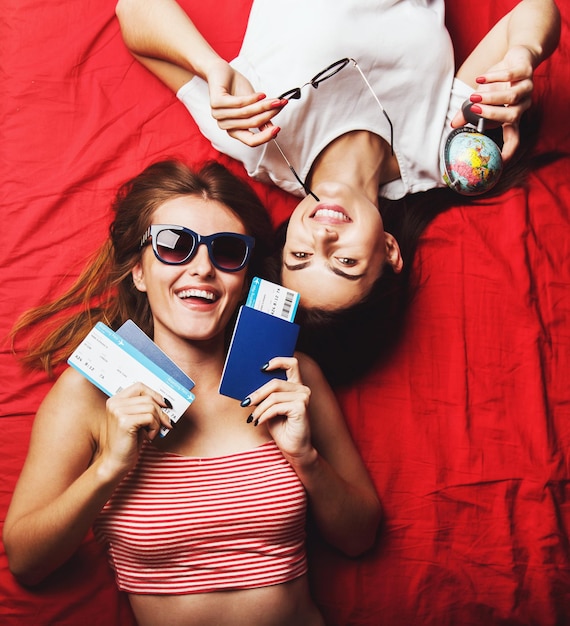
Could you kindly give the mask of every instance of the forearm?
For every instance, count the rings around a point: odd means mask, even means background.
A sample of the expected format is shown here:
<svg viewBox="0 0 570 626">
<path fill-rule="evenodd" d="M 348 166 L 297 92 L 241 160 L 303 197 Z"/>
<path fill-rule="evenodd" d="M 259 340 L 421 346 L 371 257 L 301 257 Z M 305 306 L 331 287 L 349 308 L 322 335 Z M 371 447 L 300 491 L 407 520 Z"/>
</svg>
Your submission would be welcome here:
<svg viewBox="0 0 570 626">
<path fill-rule="evenodd" d="M 534 69 L 554 51 L 558 43 L 560 32 L 560 18 L 558 9 L 552 0 L 522 0 L 489 31 L 465 61 L 457 73 L 458 78 L 474 87 L 477 86 L 477 77 L 484 74 L 492 67 L 501 62 L 509 50 L 518 46 L 522 46 L 528 50 L 530 63 Z"/>
<path fill-rule="evenodd" d="M 118 476 L 112 477 L 105 471 L 100 463 L 96 461 L 73 483 L 63 493 L 40 509 L 31 511 L 13 520 L 9 512 L 6 520 L 3 539 L 11 572 L 23 583 L 29 585 L 37 584 L 69 559 L 78 548 L 94 521 L 113 492 L 120 479 Z"/>
<path fill-rule="evenodd" d="M 323 536 L 329 543 L 350 556 L 357 556 L 373 546 L 381 516 L 381 507 L 378 499 L 372 489 L 361 488 L 350 484 L 338 475 L 326 460 L 314 449 L 312 453 L 302 460 L 288 458 L 307 491 L 312 515 Z"/>
<path fill-rule="evenodd" d="M 221 61 L 219 55 L 214 51 L 179 5 L 173 0 L 119 0 L 116 11 L 125 44 L 135 56 L 158 59 L 171 63 L 203 78 L 207 76 L 211 65 Z"/>
<path fill-rule="evenodd" d="M 506 34 L 508 48 L 519 45 L 527 47 L 533 54 L 533 67 L 535 68 L 553 53 L 558 44 L 560 33 L 560 16 L 556 4 L 551 0 L 522 0 L 508 15 Z"/>
</svg>

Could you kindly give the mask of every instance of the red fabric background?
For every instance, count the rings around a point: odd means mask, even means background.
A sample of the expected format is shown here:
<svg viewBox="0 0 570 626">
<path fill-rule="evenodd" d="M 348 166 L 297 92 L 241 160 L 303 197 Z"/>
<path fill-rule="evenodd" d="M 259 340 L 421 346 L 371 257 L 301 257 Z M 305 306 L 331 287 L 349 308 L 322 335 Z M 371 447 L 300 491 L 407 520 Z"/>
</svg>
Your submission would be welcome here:
<svg viewBox="0 0 570 626">
<path fill-rule="evenodd" d="M 312 584 L 329 623 L 342 626 L 563 625 L 570 623 L 570 396 L 568 377 L 570 354 L 570 206 L 569 156 L 534 171 L 525 190 L 513 190 L 497 200 L 453 209 L 434 220 L 423 237 L 415 268 L 421 285 L 412 307 L 409 326 L 394 360 L 340 395 L 352 431 L 384 502 L 386 521 L 375 550 L 360 560 L 347 560 L 312 538 Z M 22 371 L 4 339 L 19 313 L 53 295 L 76 276 L 85 259 L 104 239 L 109 220 L 108 204 L 117 185 L 156 159 L 178 155 L 192 162 L 214 155 L 243 175 L 242 169 L 212 151 L 178 101 L 137 63 L 123 47 L 111 0 L 88 2 L 4 0 L 0 28 L 0 165 L 1 177 L 0 339 L 0 440 L 1 460 L 0 523 L 24 458 L 34 412 L 50 385 L 44 375 Z M 118 593 L 98 545 L 89 536 L 76 558 L 38 590 L 24 590 L 10 576 L 4 554 L 0 555 L 0 623 L 10 625 L 131 625 L 127 600 Z M 544 113 L 538 152 L 569 151 L 570 7 L 561 0 L 563 31 L 561 47 L 536 73 L 536 101 Z M 223 0 L 212 21 L 210 4 L 186 0 L 185 5 L 219 52 L 228 58 L 238 51 L 251 0 Z M 514 0 L 465 0 L 448 5 L 448 20 L 460 59 L 464 57 L 492 23 L 515 4 Z M 256 185 L 278 223 L 294 203 L 281 192 Z"/>
</svg>

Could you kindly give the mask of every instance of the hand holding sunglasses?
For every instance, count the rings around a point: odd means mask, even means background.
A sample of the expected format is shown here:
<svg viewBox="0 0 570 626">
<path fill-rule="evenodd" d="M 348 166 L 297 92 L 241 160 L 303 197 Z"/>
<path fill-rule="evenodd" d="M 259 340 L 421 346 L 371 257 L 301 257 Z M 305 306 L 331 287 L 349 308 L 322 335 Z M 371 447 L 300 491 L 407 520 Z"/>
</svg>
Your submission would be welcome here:
<svg viewBox="0 0 570 626">
<path fill-rule="evenodd" d="M 180 265 L 190 262 L 195 255 L 200 245 L 206 245 L 210 260 L 217 269 L 226 272 L 237 272 L 244 268 L 247 264 L 255 244 L 254 238 L 250 236 L 231 232 L 222 232 L 204 236 L 182 226 L 153 224 L 147 230 L 141 239 L 140 246 L 141 250 L 147 243 L 152 243 L 153 252 L 158 260 L 169 265 Z"/>
</svg>

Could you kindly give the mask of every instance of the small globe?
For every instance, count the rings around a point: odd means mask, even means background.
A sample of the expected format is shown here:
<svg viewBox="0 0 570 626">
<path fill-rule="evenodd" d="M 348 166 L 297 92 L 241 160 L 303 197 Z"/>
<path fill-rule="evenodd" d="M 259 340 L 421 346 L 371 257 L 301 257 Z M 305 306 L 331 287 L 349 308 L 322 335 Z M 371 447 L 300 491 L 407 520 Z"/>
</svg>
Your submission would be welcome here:
<svg viewBox="0 0 570 626">
<path fill-rule="evenodd" d="M 469 127 L 463 127 L 452 132 L 448 138 L 444 147 L 443 162 L 445 169 L 444 180 L 449 187 L 464 195 L 478 195 L 489 191 L 498 181 L 502 172 L 503 164 L 500 150 L 496 143 L 489 137 Z"/>
</svg>

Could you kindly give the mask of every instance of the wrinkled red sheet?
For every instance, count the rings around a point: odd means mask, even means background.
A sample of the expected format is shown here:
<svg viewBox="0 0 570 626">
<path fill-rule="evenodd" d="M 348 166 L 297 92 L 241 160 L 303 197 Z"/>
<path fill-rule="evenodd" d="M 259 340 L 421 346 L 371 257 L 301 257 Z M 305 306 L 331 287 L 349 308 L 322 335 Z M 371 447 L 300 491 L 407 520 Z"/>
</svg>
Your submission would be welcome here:
<svg viewBox="0 0 570 626">
<path fill-rule="evenodd" d="M 425 232 L 414 268 L 420 287 L 411 309 L 408 329 L 392 361 L 340 395 L 352 431 L 381 496 L 386 518 L 376 548 L 364 558 L 349 561 L 311 537 L 311 569 L 315 594 L 330 624 L 373 626 L 565 625 L 570 623 L 570 322 L 570 157 L 544 164 L 529 176 L 528 186 L 474 206 L 455 208 L 439 216 Z M 19 313 L 53 295 L 76 276 L 85 259 L 104 239 L 109 220 L 108 204 L 117 185 L 156 159 L 177 155 L 191 162 L 214 156 L 242 174 L 241 168 L 211 150 L 175 97 L 132 59 L 122 44 L 111 0 L 86 3 L 61 0 L 4 0 L 0 25 L 0 168 L 1 174 L 0 343 L 0 523 L 24 458 L 34 413 L 50 384 L 42 374 L 23 372 L 4 339 Z M 3 552 L 0 556 L 0 624 L 126 626 L 133 623 L 126 598 L 118 593 L 99 546 L 88 536 L 78 556 L 38 590 L 27 591 L 12 580 Z M 537 154 L 570 150 L 568 103 L 570 99 L 570 6 L 560 0 L 564 32 L 559 50 L 536 73 L 536 105 L 544 112 Z M 184 4 L 220 53 L 229 58 L 238 51 L 251 0 L 221 0 L 212 20 L 210 3 L 187 0 Z M 448 4 L 448 21 L 460 60 L 496 19 L 515 4 L 514 0 L 465 0 Z M 277 222 L 287 215 L 293 202 L 281 192 L 255 186 Z"/>
</svg>

